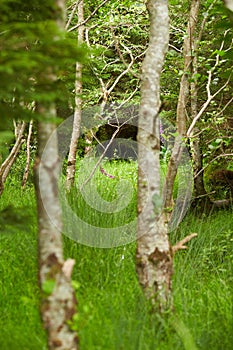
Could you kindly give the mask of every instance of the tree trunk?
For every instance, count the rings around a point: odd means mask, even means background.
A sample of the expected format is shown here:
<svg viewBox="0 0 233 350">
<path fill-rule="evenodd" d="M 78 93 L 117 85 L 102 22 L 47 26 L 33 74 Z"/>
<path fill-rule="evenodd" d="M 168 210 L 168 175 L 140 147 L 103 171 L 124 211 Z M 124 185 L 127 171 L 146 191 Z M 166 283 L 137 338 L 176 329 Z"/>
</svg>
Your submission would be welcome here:
<svg viewBox="0 0 233 350">
<path fill-rule="evenodd" d="M 75 107 L 72 133 L 70 147 L 69 151 L 66 178 L 66 188 L 69 190 L 74 183 L 76 168 L 76 158 L 78 143 L 78 139 L 80 135 L 80 129 L 82 110 L 82 99 L 81 95 L 82 91 L 82 64 L 78 62 L 76 64 L 76 69 L 75 92 Z M 78 22 L 81 23 L 84 21 L 84 2 L 85 1 L 81 0 L 78 5 Z M 78 45 L 82 44 L 84 37 L 84 25 L 78 27 Z"/>
<path fill-rule="evenodd" d="M 200 139 L 199 130 L 196 126 L 192 132 L 190 138 L 190 146 L 193 163 L 194 179 L 194 197 L 199 198 L 204 204 L 207 198 L 204 185 L 202 167 L 203 167 L 202 160 L 202 155 L 200 147 Z M 198 102 L 197 104 L 198 96 L 198 89 L 197 84 L 196 77 L 198 73 L 197 66 L 197 59 L 198 61 L 197 53 L 197 49 L 201 38 L 196 38 L 194 34 L 194 30 L 195 28 L 193 24 L 192 36 L 190 40 L 193 56 L 191 64 L 191 72 L 190 95 L 190 108 L 191 120 L 195 120 L 194 119 L 198 113 Z M 199 4 L 197 3 L 195 9 L 194 14 L 197 18 L 198 12 Z"/>
<path fill-rule="evenodd" d="M 194 193 L 194 197 L 193 206 L 201 210 L 203 210 L 209 200 L 204 186 L 203 173 L 202 169 L 203 167 L 202 159 L 202 155 L 200 147 L 200 131 L 197 127 L 193 129 L 190 138 L 190 147 L 193 164 L 194 182 L 194 187 L 193 191 Z M 195 80 L 195 76 L 197 73 L 197 58 L 195 54 L 192 66 L 192 72 L 193 78 L 190 87 L 191 87 L 190 91 L 191 99 L 190 98 L 191 104 L 191 119 L 193 120 L 196 116 L 198 112 L 197 103 L 197 85 Z"/>
<path fill-rule="evenodd" d="M 233 11 L 233 0 L 224 0 L 225 5 L 229 10 Z"/>
<path fill-rule="evenodd" d="M 168 306 L 170 300 L 171 292 L 172 259 L 170 246 L 167 231 L 167 224 L 162 212 L 162 200 L 160 190 L 160 165 L 159 161 L 160 143 L 159 119 L 160 97 L 160 76 L 169 39 L 169 27 L 168 4 L 166 0 L 148 0 L 147 7 L 150 18 L 150 31 L 149 44 L 142 67 L 141 86 L 141 100 L 139 113 L 138 134 L 138 160 L 139 164 L 138 183 L 138 224 L 137 259 L 136 265 L 139 281 L 143 288 L 146 296 L 162 310 Z"/>
<path fill-rule="evenodd" d="M 192 157 L 193 162 L 194 178 L 194 197 L 196 198 L 207 195 L 204 185 L 203 177 L 203 173 L 202 169 L 203 169 L 202 159 L 202 155 L 200 147 L 200 138 L 199 136 L 195 137 L 190 140 L 190 146 Z M 194 132 L 199 133 L 199 129 L 195 127 Z"/>
<path fill-rule="evenodd" d="M 193 57 L 195 43 L 195 39 L 194 35 L 196 27 L 197 20 L 199 9 L 200 4 L 200 0 L 192 0 L 191 5 L 188 22 L 186 35 L 184 39 L 183 51 L 184 59 L 184 72 L 182 76 L 180 84 L 180 88 L 177 107 L 177 130 L 180 136 L 184 137 L 186 134 L 186 123 L 188 112 L 188 104 L 190 100 L 190 87 L 189 80 L 191 75 L 192 69 L 193 60 L 194 56 Z"/>
<path fill-rule="evenodd" d="M 58 180 L 60 172 L 60 164 L 58 152 L 57 135 L 54 124 L 50 120 L 56 117 L 56 108 L 55 103 L 46 101 L 37 105 L 37 111 L 40 116 L 40 122 L 38 122 L 38 154 L 35 165 L 36 189 L 39 239 L 38 237 L 39 273 L 39 279 L 42 296 L 41 314 L 44 326 L 48 334 L 48 348 L 51 350 L 77 350 L 77 334 L 69 328 L 69 324 L 76 310 L 76 303 L 74 291 L 71 285 L 71 275 L 74 262 L 71 258 L 65 261 L 63 258 L 62 237 L 61 235 L 62 229 L 61 206 L 59 201 L 58 184 Z M 63 30 L 64 26 L 64 14 L 65 2 L 61 0 L 57 0 L 54 14 L 54 18 L 59 30 Z M 56 80 L 56 76 L 52 67 L 47 66 L 40 78 L 48 92 L 51 88 L 51 86 Z M 55 36 L 54 40 L 58 40 Z"/>
<path fill-rule="evenodd" d="M 20 150 L 21 146 L 24 141 L 23 136 L 24 138 L 24 133 L 26 125 L 26 123 L 24 122 L 18 122 L 18 124 L 16 124 L 15 132 L 16 140 L 14 145 L 9 155 L 6 159 L 2 164 L 0 168 L 0 196 L 3 192 L 4 188 L 4 184 L 6 180 L 12 166 Z"/>
<path fill-rule="evenodd" d="M 172 153 L 168 166 L 168 169 L 165 181 L 163 193 L 164 193 L 164 207 L 171 210 L 173 206 L 173 199 L 172 197 L 174 184 L 177 173 L 177 171 L 184 147 L 184 138 L 186 135 L 186 126 L 188 111 L 188 107 L 190 100 L 190 87 L 189 80 L 191 75 L 192 69 L 193 54 L 194 42 L 194 35 L 200 3 L 200 0 L 192 0 L 190 11 L 188 24 L 187 29 L 187 33 L 184 40 L 183 50 L 184 56 L 184 72 L 182 76 L 180 84 L 180 88 L 177 107 L 177 118 L 176 122 L 178 135 L 175 140 L 175 144 Z"/>
<path fill-rule="evenodd" d="M 22 188 L 25 188 L 29 173 L 30 167 L 31 154 L 30 150 L 31 134 L 32 136 L 33 121 L 31 120 L 29 124 L 28 133 L 27 139 L 26 146 L 27 155 L 25 168 L 23 177 L 22 182 Z"/>
<path fill-rule="evenodd" d="M 38 155 L 35 166 L 36 182 L 36 190 L 38 214 L 39 244 L 39 281 L 43 296 L 41 311 L 44 326 L 48 333 L 48 343 L 49 349 L 57 349 L 62 350 L 69 349 L 77 349 L 77 337 L 75 333 L 69 329 L 67 321 L 71 321 L 76 309 L 75 296 L 70 281 L 71 270 L 68 275 L 64 273 L 68 259 L 65 263 L 63 257 L 62 240 L 61 233 L 62 229 L 61 208 L 58 193 L 58 180 L 60 169 L 57 140 L 56 134 L 51 135 L 54 131 L 55 125 L 45 121 L 55 115 L 55 106 L 45 107 L 39 105 L 38 112 L 44 115 L 44 122 L 38 123 Z M 46 147 L 46 153 L 43 152 L 48 139 L 50 144 Z"/>
</svg>

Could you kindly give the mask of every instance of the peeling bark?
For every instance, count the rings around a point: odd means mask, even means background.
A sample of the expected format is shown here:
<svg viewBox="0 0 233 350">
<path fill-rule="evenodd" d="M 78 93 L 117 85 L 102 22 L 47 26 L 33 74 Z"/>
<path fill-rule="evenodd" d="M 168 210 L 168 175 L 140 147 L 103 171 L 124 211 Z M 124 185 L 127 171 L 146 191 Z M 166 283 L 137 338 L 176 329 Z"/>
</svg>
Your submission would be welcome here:
<svg viewBox="0 0 233 350">
<path fill-rule="evenodd" d="M 141 100 L 139 112 L 138 133 L 138 159 L 139 163 L 138 184 L 138 235 L 136 259 L 136 265 L 138 277 L 147 298 L 151 299 L 158 306 L 160 310 L 163 310 L 169 305 L 171 293 L 172 257 L 167 231 L 167 223 L 162 213 L 162 201 L 160 191 L 160 167 L 159 160 L 160 142 L 159 119 L 158 115 L 160 106 L 160 76 L 164 60 L 168 45 L 169 35 L 169 27 L 168 4 L 166 0 L 148 0 L 147 7 L 150 18 L 150 29 L 149 44 L 142 67 L 141 82 Z"/>
</svg>

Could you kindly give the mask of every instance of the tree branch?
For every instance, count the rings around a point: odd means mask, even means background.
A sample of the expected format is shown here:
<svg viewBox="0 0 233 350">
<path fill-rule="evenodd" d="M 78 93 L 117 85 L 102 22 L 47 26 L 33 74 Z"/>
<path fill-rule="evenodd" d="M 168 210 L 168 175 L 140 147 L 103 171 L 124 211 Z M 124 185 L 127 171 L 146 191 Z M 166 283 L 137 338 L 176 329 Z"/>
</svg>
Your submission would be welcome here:
<svg viewBox="0 0 233 350">
<path fill-rule="evenodd" d="M 215 70 L 219 64 L 220 56 L 221 55 L 217 54 L 216 57 L 214 66 L 208 71 L 208 79 L 206 87 L 207 95 L 207 99 L 205 103 L 202 106 L 200 110 L 196 116 L 194 117 L 192 122 L 187 132 L 186 136 L 189 138 L 192 134 L 193 129 L 200 118 L 213 99 L 227 86 L 230 80 L 231 76 L 231 73 L 225 84 L 220 88 L 212 95 L 211 92 L 210 87 L 212 79 L 212 74 Z M 224 31 L 224 38 L 221 43 L 220 47 L 218 51 L 222 51 L 224 47 L 225 42 L 225 38 L 229 30 Z"/>
<path fill-rule="evenodd" d="M 97 7 L 83 22 L 79 23 L 66 31 L 70 32 L 76 29 L 81 26 L 85 25 L 96 13 L 99 9 L 105 5 L 109 0 L 105 0 L 98 6 Z"/>
<path fill-rule="evenodd" d="M 208 98 L 207 100 L 202 106 L 200 110 L 196 116 L 193 120 L 188 130 L 186 136 L 189 138 L 191 136 L 193 128 L 195 127 L 195 125 L 211 102 L 228 84 L 230 80 L 231 76 L 228 79 L 224 85 L 220 88 L 219 88 L 212 96 L 208 90 L 209 88 L 209 80 L 211 77 L 211 71 L 209 71 L 209 75 L 207 87 Z"/>
<path fill-rule="evenodd" d="M 69 18 L 65 27 L 66 30 L 68 30 L 70 24 L 74 16 L 75 12 L 76 11 L 81 0 L 78 0 L 74 5 L 73 9 Z"/>
<path fill-rule="evenodd" d="M 184 245 L 184 244 L 189 242 L 192 238 L 197 237 L 197 233 L 193 233 L 189 235 L 185 237 L 185 238 L 178 242 L 173 246 L 172 245 L 172 250 L 173 254 L 179 250 L 189 249 L 188 248 L 188 247 Z"/>
<path fill-rule="evenodd" d="M 221 154 L 212 159 L 209 163 L 200 170 L 195 176 L 195 177 L 199 175 L 201 173 L 208 167 L 209 167 L 211 163 L 212 163 L 216 160 L 223 157 L 233 157 L 233 153 L 228 153 L 226 154 Z"/>
</svg>

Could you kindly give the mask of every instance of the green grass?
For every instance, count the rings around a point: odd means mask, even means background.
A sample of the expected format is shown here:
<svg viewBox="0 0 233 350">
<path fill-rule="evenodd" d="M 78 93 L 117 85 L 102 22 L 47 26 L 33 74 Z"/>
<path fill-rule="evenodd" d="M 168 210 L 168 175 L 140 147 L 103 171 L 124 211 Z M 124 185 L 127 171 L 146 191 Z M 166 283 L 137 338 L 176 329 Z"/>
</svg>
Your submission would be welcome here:
<svg viewBox="0 0 233 350">
<path fill-rule="evenodd" d="M 78 312 L 75 316 L 72 327 L 78 332 L 80 340 L 80 350 L 222 350 L 231 350 L 233 342 L 233 238 L 232 211 L 220 211 L 208 216 L 199 218 L 189 214 L 177 230 L 169 234 L 173 243 L 193 232 L 198 232 L 198 237 L 189 242 L 189 250 L 177 252 L 175 256 L 173 281 L 174 313 L 169 313 L 162 318 L 152 310 L 148 301 L 146 301 L 138 284 L 135 269 L 135 242 L 123 246 L 107 249 L 89 247 L 79 244 L 64 236 L 64 256 L 76 258 L 76 263 L 73 275 L 73 282 L 78 300 Z M 46 350 L 46 337 L 41 325 L 39 313 L 39 291 L 37 285 L 37 237 L 34 190 L 29 187 L 23 193 L 14 183 L 8 183 L 4 193 L 0 200 L 0 210 L 13 203 L 16 208 L 24 207 L 22 213 L 18 210 L 19 217 L 13 226 L 5 225 L 2 229 L 0 241 L 0 350 Z M 100 194 L 108 202 L 119 197 L 116 188 L 119 179 L 112 180 L 101 176 L 97 172 L 97 188 Z M 113 164 L 108 166 L 106 171 L 122 178 L 124 173 L 135 185 L 134 165 Z M 74 195 L 68 200 L 88 217 L 89 210 Z M 131 202 L 129 210 L 120 212 L 123 221 L 128 219 L 129 215 L 135 215 L 135 203 Z M 98 224 L 104 225 L 105 220 L 94 216 L 91 220 L 99 220 Z M 119 225 L 119 212 L 114 218 L 113 225 Z M 98 187 L 102 180 L 104 185 Z"/>
<path fill-rule="evenodd" d="M 37 241 L 34 192 L 31 190 L 23 192 L 19 189 L 8 185 L 0 200 L 0 209 L 7 207 L 13 203 L 15 209 L 22 208 L 21 217 L 17 217 L 16 224 L 13 220 L 11 225 L 7 225 L 2 228 L 0 236 L 0 350 L 24 350 L 29 349 L 33 350 L 46 349 L 45 335 L 40 323 L 39 306 L 39 290 L 37 284 Z M 20 211 L 16 211 L 20 216 Z"/>
</svg>

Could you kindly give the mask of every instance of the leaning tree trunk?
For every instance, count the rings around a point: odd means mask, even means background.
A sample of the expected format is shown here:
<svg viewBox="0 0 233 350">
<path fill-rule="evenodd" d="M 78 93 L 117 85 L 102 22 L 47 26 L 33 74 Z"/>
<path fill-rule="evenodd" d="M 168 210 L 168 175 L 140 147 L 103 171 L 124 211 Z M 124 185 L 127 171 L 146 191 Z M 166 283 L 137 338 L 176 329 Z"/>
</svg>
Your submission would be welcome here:
<svg viewBox="0 0 233 350">
<path fill-rule="evenodd" d="M 15 134 L 16 140 L 14 145 L 9 155 L 6 159 L 2 164 L 0 168 L 0 197 L 3 192 L 5 182 L 12 166 L 20 150 L 21 146 L 24 141 L 24 133 L 26 125 L 26 123 L 24 122 L 17 122 L 19 123 L 15 123 Z"/>
<path fill-rule="evenodd" d="M 149 44 L 142 67 L 141 84 L 141 100 L 139 113 L 138 136 L 138 149 L 139 153 L 138 158 L 139 165 L 138 192 L 138 235 L 136 259 L 136 265 L 139 281 L 142 286 L 146 296 L 159 306 L 160 310 L 164 310 L 169 304 L 171 293 L 172 257 L 167 231 L 167 225 L 162 213 L 162 200 L 160 190 L 160 165 L 159 161 L 160 143 L 159 119 L 160 97 L 160 75 L 164 61 L 164 57 L 167 50 L 169 37 L 169 26 L 168 3 L 166 0 L 148 0 L 147 7 L 150 18 L 150 29 Z"/>
<path fill-rule="evenodd" d="M 35 165 L 38 224 L 39 235 L 38 239 L 39 259 L 39 279 L 42 295 L 41 313 L 44 326 L 48 334 L 48 348 L 51 350 L 77 350 L 77 333 L 71 330 L 69 324 L 76 310 L 76 303 L 74 291 L 71 285 L 71 275 L 74 261 L 71 259 L 64 261 L 62 243 L 62 229 L 61 206 L 59 201 L 58 184 L 60 169 L 58 150 L 57 137 L 55 126 L 51 121 L 56 117 L 56 108 L 54 103 L 46 101 L 43 105 L 42 101 L 36 107 L 40 117 L 38 124 L 38 154 Z M 64 14 L 65 2 L 61 0 L 56 0 L 53 15 L 59 30 L 63 30 L 64 22 Z M 54 72 L 54 67 L 46 66 L 40 78 L 44 85 L 49 89 L 56 80 L 56 76 Z M 54 40 L 58 40 L 55 36 Z"/>
<path fill-rule="evenodd" d="M 82 64 L 78 62 L 76 64 L 75 94 L 75 109 L 74 114 L 73 127 L 69 152 L 68 158 L 68 162 L 66 176 L 66 188 L 69 190 L 74 183 L 76 168 L 76 158 L 78 143 L 78 139 L 80 135 L 80 130 L 82 111 L 82 99 L 81 95 L 82 91 Z M 84 21 L 84 1 L 80 0 L 78 7 L 78 20 L 79 24 Z M 81 25 L 78 28 L 78 45 L 82 44 L 84 37 L 84 25 Z"/>
</svg>

